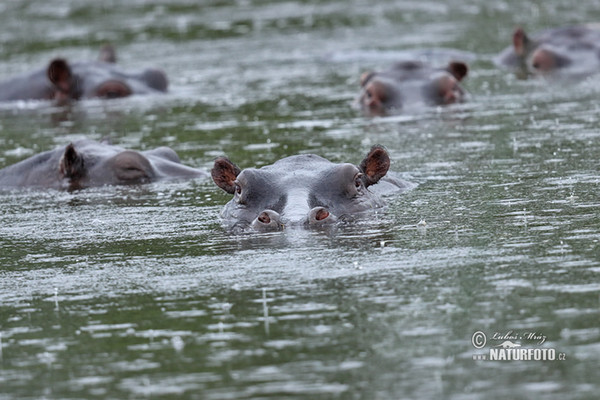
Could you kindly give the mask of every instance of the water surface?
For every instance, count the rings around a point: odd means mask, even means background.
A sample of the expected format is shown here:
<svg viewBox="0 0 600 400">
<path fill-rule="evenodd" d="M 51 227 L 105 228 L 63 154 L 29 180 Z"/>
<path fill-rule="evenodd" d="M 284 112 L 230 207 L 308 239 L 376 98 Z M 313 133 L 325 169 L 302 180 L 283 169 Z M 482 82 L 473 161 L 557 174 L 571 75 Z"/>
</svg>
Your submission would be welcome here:
<svg viewBox="0 0 600 400">
<path fill-rule="evenodd" d="M 509 43 L 512 30 L 519 24 L 531 31 L 599 19 L 600 8 L 593 2 L 442 1 L 209 1 L 96 2 L 84 1 L 13 1 L 0 4 L 0 79 L 47 63 L 53 57 L 92 59 L 105 41 L 117 44 L 119 63 L 126 67 L 161 66 L 170 78 L 170 94 L 109 101 L 89 100 L 62 109 L 41 101 L 0 104 L 0 167 L 81 137 L 112 137 L 113 143 L 138 150 L 170 145 L 186 164 L 209 170 L 214 158 L 225 153 L 241 167 L 266 165 L 288 155 L 313 152 L 337 162 L 359 162 L 373 144 L 384 144 L 392 157 L 392 169 L 417 187 L 399 196 L 389 197 L 387 208 L 327 231 L 289 230 L 275 234 L 231 235 L 220 226 L 217 213 L 230 198 L 208 180 L 158 183 L 139 187 L 108 187 L 69 193 L 49 191 L 19 191 L 0 193 L 0 398 L 32 398 L 363 399 L 506 399 L 592 399 L 599 393 L 600 319 L 599 77 L 577 82 L 522 80 L 493 66 L 492 57 Z M 460 56 L 472 67 L 465 83 L 471 101 L 461 105 L 412 111 L 386 118 L 367 119 L 353 108 L 360 74 L 412 56 L 440 64 Z M 472 358 L 501 343 L 491 335 L 510 332 L 544 334 L 546 341 L 516 340 L 525 348 L 552 348 L 566 355 L 566 361 L 476 361 Z M 470 341 L 477 330 L 489 335 L 485 350 L 476 350 Z"/>
</svg>

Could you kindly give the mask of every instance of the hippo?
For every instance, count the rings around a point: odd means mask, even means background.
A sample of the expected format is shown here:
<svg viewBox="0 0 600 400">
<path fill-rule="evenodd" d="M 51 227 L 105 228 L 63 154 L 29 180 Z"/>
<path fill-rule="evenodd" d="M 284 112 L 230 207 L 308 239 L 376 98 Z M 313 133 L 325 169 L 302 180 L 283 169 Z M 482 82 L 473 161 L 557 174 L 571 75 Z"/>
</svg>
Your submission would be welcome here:
<svg viewBox="0 0 600 400">
<path fill-rule="evenodd" d="M 600 71 L 600 31 L 587 26 L 571 26 L 547 30 L 530 39 L 522 28 L 517 28 L 513 34 L 513 44 L 502 51 L 494 60 L 497 65 L 513 69 L 521 77 L 526 77 L 530 75 L 553 75 L 562 74 L 570 76 L 587 75 Z"/>
<path fill-rule="evenodd" d="M 413 104 L 444 105 L 464 101 L 465 93 L 459 82 L 468 74 L 468 66 L 462 62 L 451 62 L 444 68 L 434 68 L 421 62 L 411 61 L 395 63 L 391 69 L 380 72 L 367 72 L 362 75 L 360 80 L 361 90 L 359 105 L 366 114 L 372 116 L 382 116 Z"/>
<path fill-rule="evenodd" d="M 147 151 L 139 152 L 112 145 L 104 141 L 100 142 L 86 139 L 82 139 L 59 148 L 41 153 L 0 170 L 0 189 L 27 188 L 66 190 L 71 191 L 91 187 L 110 185 L 144 184 L 164 179 L 187 179 L 207 177 L 208 173 L 183 165 L 175 151 L 167 147 L 161 147 Z"/>
<path fill-rule="evenodd" d="M 116 57 L 114 48 L 106 44 L 101 50 L 98 61 L 78 62 L 69 63 L 66 59 L 58 58 L 52 60 L 46 68 L 14 77 L 0 83 L 0 101 L 29 100 L 54 100 L 63 101 L 93 98 L 118 98 L 136 94 L 163 93 L 167 91 L 168 81 L 164 72 L 157 69 L 147 69 L 143 71 L 132 73 L 121 70 L 116 64 Z"/>
<path fill-rule="evenodd" d="M 369 189 L 372 185 L 376 185 L 387 173 L 390 165 L 390 160 L 387 151 L 377 144 L 369 152 L 359 165 L 344 163 L 338 164 L 313 154 L 296 155 L 284 158 L 272 164 L 258 168 L 249 168 L 242 170 L 226 157 L 220 157 L 215 160 L 211 173 L 214 183 L 226 192 L 235 196 L 222 208 L 221 217 L 224 225 L 236 232 L 255 231 L 264 232 L 281 230 L 286 226 L 323 227 L 361 212 L 383 206 L 384 202 L 380 196 Z M 398 190 L 402 188 L 402 184 L 393 179 L 391 182 Z"/>
</svg>

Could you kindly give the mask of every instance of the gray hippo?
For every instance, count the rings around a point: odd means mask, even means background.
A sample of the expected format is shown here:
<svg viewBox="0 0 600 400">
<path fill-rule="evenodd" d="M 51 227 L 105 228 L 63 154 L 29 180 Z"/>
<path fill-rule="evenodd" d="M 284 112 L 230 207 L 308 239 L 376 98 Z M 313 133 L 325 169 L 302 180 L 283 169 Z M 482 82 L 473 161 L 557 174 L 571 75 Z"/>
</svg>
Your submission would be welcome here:
<svg viewBox="0 0 600 400">
<path fill-rule="evenodd" d="M 388 172 L 390 161 L 387 151 L 382 146 L 374 146 L 358 166 L 348 163 L 337 164 L 316 155 L 310 154 L 291 156 L 259 169 L 251 168 L 242 170 L 225 157 L 216 158 L 211 173 L 213 180 L 221 189 L 234 196 L 224 207 L 221 214 L 224 224 L 235 230 L 277 231 L 288 225 L 320 226 L 334 222 L 340 218 L 378 207 L 384 204 L 380 196 L 372 192 L 369 187 L 378 183 Z M 397 184 L 398 190 L 402 186 Z"/>
<path fill-rule="evenodd" d="M 67 146 L 41 153 L 0 170 L 0 189 L 21 188 L 50 188 L 60 190 L 72 190 L 107 185 L 119 185 L 148 183 L 163 179 L 188 179 L 209 176 L 206 172 L 182 165 L 175 151 L 167 147 L 162 147 L 152 150 L 140 152 L 129 150 L 102 142 L 84 139 L 71 143 Z"/>
<path fill-rule="evenodd" d="M 544 31 L 530 38 L 522 28 L 517 28 L 513 34 L 513 44 L 502 51 L 494 60 L 497 65 L 514 69 L 519 76 L 525 77 L 529 75 L 544 75 L 552 73 L 562 73 L 570 76 L 585 75 L 600 71 L 600 30 L 587 26 L 571 26 Z"/>
<path fill-rule="evenodd" d="M 70 63 L 63 59 L 59 58 L 52 60 L 46 68 L 10 78 L 0 83 L 0 101 L 29 100 L 53 100 L 64 101 L 98 97 L 99 98 L 117 98 L 124 97 L 134 94 L 145 94 L 166 92 L 168 84 L 167 77 L 163 71 L 156 69 L 148 69 L 138 72 L 126 72 L 122 70 L 115 64 L 116 60 L 115 52 L 112 46 L 106 45 L 101 49 L 99 61 L 79 62 Z"/>
<path fill-rule="evenodd" d="M 444 68 L 435 68 L 420 62 L 406 61 L 395 64 L 391 69 L 380 72 L 365 72 L 360 79 L 361 91 L 359 102 L 360 107 L 368 116 L 381 116 L 414 104 L 443 105 L 464 101 L 465 93 L 460 84 L 468 72 L 468 66 L 462 62 L 451 62 Z"/>
</svg>

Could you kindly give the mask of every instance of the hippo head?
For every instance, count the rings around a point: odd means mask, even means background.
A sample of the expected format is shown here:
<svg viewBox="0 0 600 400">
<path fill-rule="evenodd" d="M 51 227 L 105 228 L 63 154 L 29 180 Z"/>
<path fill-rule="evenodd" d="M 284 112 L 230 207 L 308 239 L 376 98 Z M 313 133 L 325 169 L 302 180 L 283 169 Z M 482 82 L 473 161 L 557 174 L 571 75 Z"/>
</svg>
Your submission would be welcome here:
<svg viewBox="0 0 600 400">
<path fill-rule="evenodd" d="M 121 185 L 144 184 L 163 179 L 170 179 L 204 177 L 205 173 L 182 164 L 175 151 L 167 147 L 160 147 L 156 149 L 140 152 L 126 149 L 106 143 L 89 140 L 80 140 L 65 147 L 63 152 L 58 155 L 58 178 L 62 186 L 70 190 L 107 185 Z"/>
<path fill-rule="evenodd" d="M 56 90 L 55 95 L 56 100 L 76 100 L 84 98 L 117 98 L 129 96 L 135 94 L 146 94 L 154 92 L 166 92 L 168 83 L 165 73 L 157 69 L 147 69 L 138 73 L 132 73 L 124 72 L 115 65 L 116 57 L 114 50 L 111 46 L 105 46 L 101 49 L 99 61 L 93 62 L 82 62 L 70 64 L 64 59 L 58 58 L 51 61 L 47 69 L 48 78 Z"/>
<path fill-rule="evenodd" d="M 244 230 L 249 227 L 258 231 L 272 231 L 281 230 L 284 226 L 295 225 L 320 226 L 334 222 L 340 218 L 383 205 L 381 198 L 368 190 L 369 186 L 377 183 L 388 172 L 390 160 L 385 149 L 380 146 L 374 146 L 359 165 L 355 165 L 347 163 L 337 164 L 315 155 L 297 155 L 282 159 L 271 165 L 259 169 L 251 168 L 241 170 L 227 158 L 223 157 L 216 159 L 211 173 L 214 181 L 219 187 L 235 197 L 226 205 L 220 214 L 227 225 Z"/>
<path fill-rule="evenodd" d="M 362 75 L 360 84 L 362 89 L 359 101 L 362 110 L 370 116 L 381 116 L 412 104 L 445 105 L 463 101 L 464 92 L 459 83 L 468 73 L 468 66 L 462 62 L 450 62 L 446 68 L 440 69 L 431 69 L 418 62 L 404 62 L 396 64 L 392 70 L 379 73 L 369 72 Z"/>
<path fill-rule="evenodd" d="M 122 148 L 103 141 L 99 142 L 82 138 L 66 146 L 40 153 L 10 166 L 0 169 L 0 190 L 7 188 L 51 188 L 59 190 L 76 190 L 95 186 L 140 184 L 169 179 L 185 179 L 202 178 L 208 176 L 205 172 L 182 164 L 175 151 L 165 146 L 140 152 Z"/>
<path fill-rule="evenodd" d="M 93 186 L 98 186 L 116 184 L 139 184 L 148 183 L 156 179 L 156 173 L 149 159 L 139 152 L 128 150 L 122 150 L 111 146 L 107 147 L 101 146 L 92 147 L 85 144 L 77 149 L 72 142 L 65 149 L 59 163 L 59 172 L 61 179 L 69 181 L 68 188 L 72 190 Z"/>
<path fill-rule="evenodd" d="M 573 61 L 571 57 L 565 53 L 564 46 L 557 46 L 544 40 L 538 41 L 530 39 L 522 28 L 517 28 L 513 34 L 513 48 L 515 59 L 514 63 L 516 67 L 520 68 L 523 73 L 528 74 L 536 74 L 543 75 L 558 71 L 572 65 Z M 573 49 L 572 54 L 578 54 L 581 49 L 585 52 L 590 49 L 583 47 Z M 575 27 L 572 31 L 577 32 Z M 564 37 L 568 40 L 569 36 Z M 571 36 L 572 40 L 575 37 Z"/>
</svg>

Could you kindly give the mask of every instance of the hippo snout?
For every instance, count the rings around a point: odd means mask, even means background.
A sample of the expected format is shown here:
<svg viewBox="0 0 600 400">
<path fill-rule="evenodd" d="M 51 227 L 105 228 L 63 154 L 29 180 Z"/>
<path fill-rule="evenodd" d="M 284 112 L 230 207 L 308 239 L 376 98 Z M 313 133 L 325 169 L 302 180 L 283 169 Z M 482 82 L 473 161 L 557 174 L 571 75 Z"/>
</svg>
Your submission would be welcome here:
<svg viewBox="0 0 600 400">
<path fill-rule="evenodd" d="M 283 230 L 285 225 L 302 225 L 302 221 L 288 221 L 286 218 L 286 224 L 283 223 L 281 215 L 275 211 L 271 210 L 264 210 L 254 219 L 251 225 L 254 230 L 265 232 L 279 231 Z M 321 226 L 336 222 L 337 218 L 324 207 L 315 207 L 309 211 L 304 221 L 310 226 Z"/>
<path fill-rule="evenodd" d="M 276 212 L 272 210 L 263 210 L 258 216 L 252 223 L 252 227 L 256 230 L 261 231 L 281 231 L 283 228 L 280 215 Z"/>
</svg>

